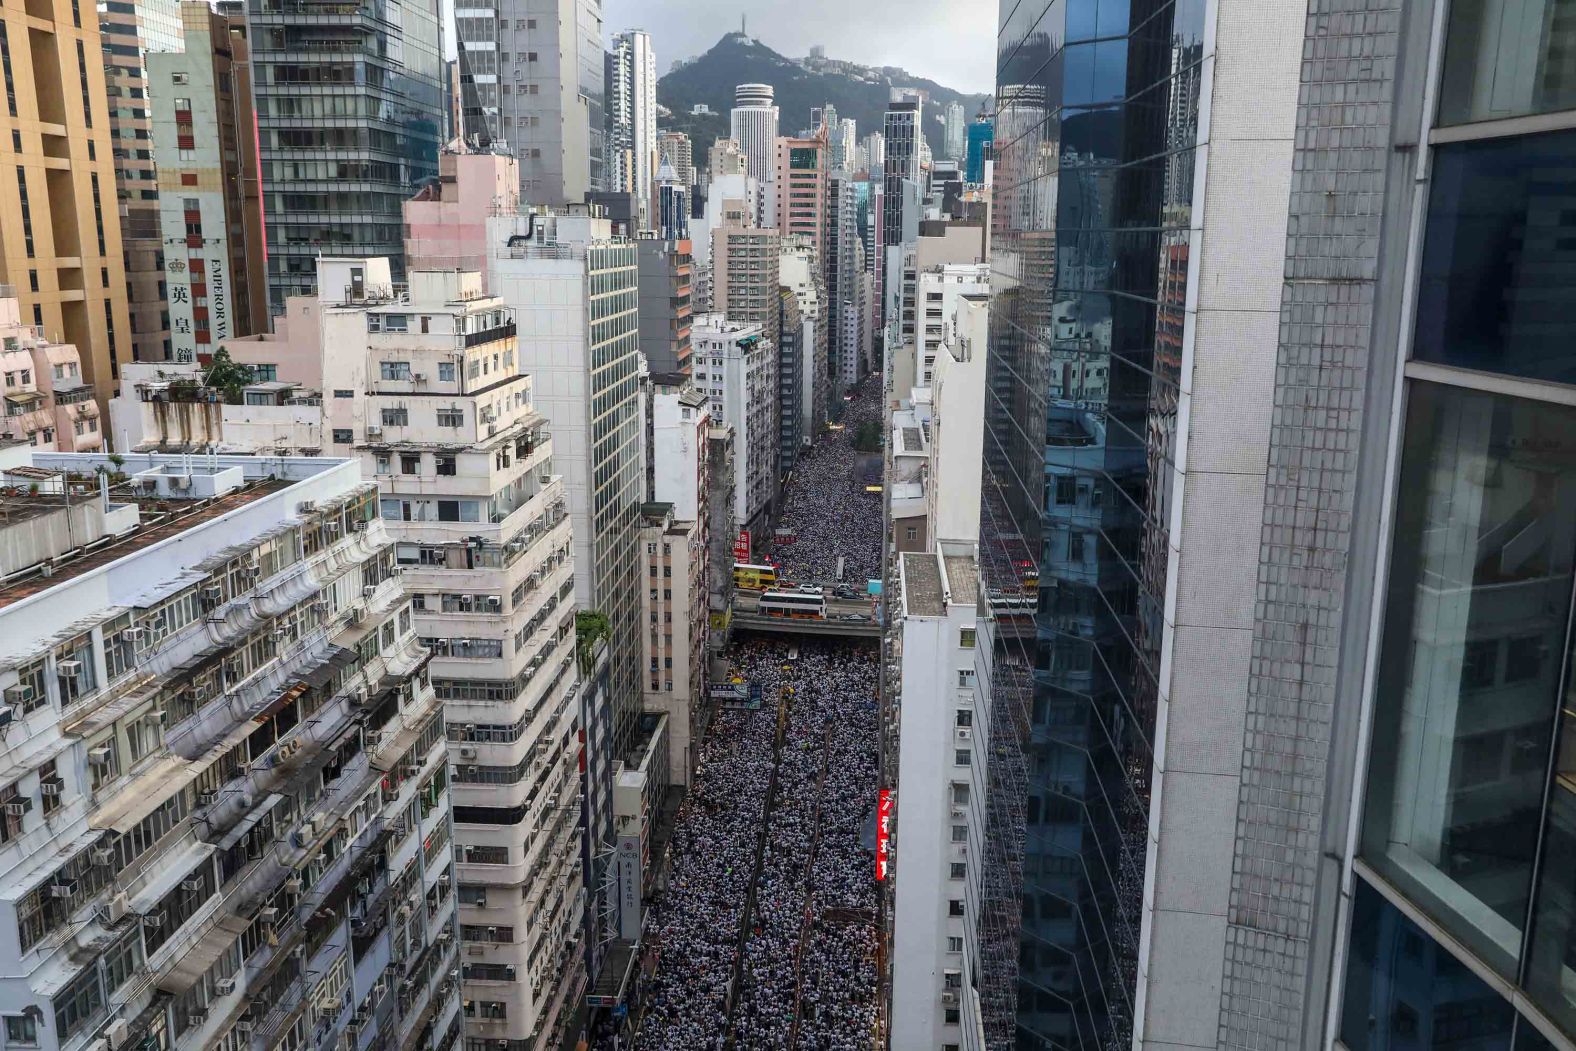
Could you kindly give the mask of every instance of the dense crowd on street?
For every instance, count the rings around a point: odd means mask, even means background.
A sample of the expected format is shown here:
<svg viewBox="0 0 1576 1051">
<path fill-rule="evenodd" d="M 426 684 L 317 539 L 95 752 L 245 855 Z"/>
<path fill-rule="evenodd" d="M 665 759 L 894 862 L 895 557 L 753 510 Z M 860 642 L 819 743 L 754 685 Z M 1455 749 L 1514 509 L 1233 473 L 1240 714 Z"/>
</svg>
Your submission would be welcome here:
<svg viewBox="0 0 1576 1051">
<path fill-rule="evenodd" d="M 701 751 L 698 775 L 678 814 L 670 887 L 654 905 L 644 936 L 657 966 L 643 1003 L 635 1047 L 647 1051 L 718 1051 L 725 1047 L 789 1051 L 851 1051 L 872 1046 L 877 1012 L 876 927 L 877 888 L 870 839 L 876 802 L 879 734 L 877 652 L 831 642 L 745 639 L 729 651 L 734 672 L 759 689 L 759 710 L 720 712 Z M 839 555 L 846 559 L 842 580 L 858 586 L 880 575 L 881 501 L 858 485 L 853 437 L 860 424 L 880 417 L 876 383 L 845 406 L 842 430 L 829 433 L 802 457 L 784 500 L 783 520 L 796 539 L 773 547 L 785 580 L 832 581 Z"/>
<path fill-rule="evenodd" d="M 883 503 L 880 495 L 865 492 L 856 471 L 860 456 L 853 442 L 862 425 L 881 420 L 880 380 L 869 380 L 856 391 L 853 401 L 845 402 L 838 429 L 826 434 L 799 457 L 792 482 L 784 492 L 778 525 L 792 536 L 792 542 L 773 543 L 770 550 L 785 580 L 796 583 L 825 583 L 835 580 L 839 556 L 844 559 L 842 580 L 862 591 L 866 581 L 880 577 Z M 879 451 L 865 455 L 880 457 Z"/>
</svg>

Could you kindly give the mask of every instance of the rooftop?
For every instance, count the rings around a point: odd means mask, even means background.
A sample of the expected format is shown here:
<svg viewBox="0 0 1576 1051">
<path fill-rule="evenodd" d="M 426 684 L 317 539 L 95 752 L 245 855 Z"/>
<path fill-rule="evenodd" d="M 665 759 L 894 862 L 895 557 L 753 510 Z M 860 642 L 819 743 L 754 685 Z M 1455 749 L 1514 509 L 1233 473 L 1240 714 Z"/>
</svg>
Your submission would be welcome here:
<svg viewBox="0 0 1576 1051">
<path fill-rule="evenodd" d="M 977 602 L 978 584 L 977 564 L 971 555 L 943 555 L 949 590 L 948 602 L 955 605 L 973 605 Z"/>
<path fill-rule="evenodd" d="M 934 554 L 929 552 L 909 552 L 902 555 L 902 580 L 904 609 L 908 616 L 937 617 L 946 614 L 941 574 Z"/>
</svg>

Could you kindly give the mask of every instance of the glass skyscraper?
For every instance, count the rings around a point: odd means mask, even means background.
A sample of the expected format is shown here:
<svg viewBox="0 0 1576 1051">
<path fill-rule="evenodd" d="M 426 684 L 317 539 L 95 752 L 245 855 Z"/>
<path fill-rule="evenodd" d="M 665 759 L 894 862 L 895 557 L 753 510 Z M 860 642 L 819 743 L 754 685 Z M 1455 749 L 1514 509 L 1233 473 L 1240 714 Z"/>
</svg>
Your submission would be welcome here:
<svg viewBox="0 0 1576 1051">
<path fill-rule="evenodd" d="M 1202 4 L 1068 0 L 1017 5 L 1003 20 L 998 43 L 992 331 L 987 380 L 980 558 L 989 612 L 990 753 L 976 979 L 987 1047 L 1123 1048 L 1131 1041 L 1155 730 L 1160 631 L 1168 559 L 1166 495 L 1171 487 L 1191 198 L 1191 157 L 1204 24 Z"/>
<path fill-rule="evenodd" d="M 438 0 L 374 0 L 358 5 L 300 0 L 249 0 L 247 11 L 252 52 L 268 256 L 268 291 L 272 314 L 282 314 L 284 297 L 315 292 L 316 262 L 319 255 L 386 256 L 394 263 L 396 280 L 403 280 L 403 202 L 424 184 L 437 178 L 437 157 L 446 121 Z"/>
</svg>

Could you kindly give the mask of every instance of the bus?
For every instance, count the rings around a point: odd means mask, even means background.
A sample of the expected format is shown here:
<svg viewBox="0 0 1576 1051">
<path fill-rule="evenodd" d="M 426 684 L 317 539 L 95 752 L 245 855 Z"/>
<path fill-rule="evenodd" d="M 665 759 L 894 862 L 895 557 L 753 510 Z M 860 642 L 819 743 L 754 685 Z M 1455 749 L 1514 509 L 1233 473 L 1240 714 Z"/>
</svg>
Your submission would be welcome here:
<svg viewBox="0 0 1576 1051">
<path fill-rule="evenodd" d="M 785 591 L 767 590 L 760 596 L 758 612 L 764 616 L 794 619 L 826 619 L 826 604 L 824 594 L 798 591 Z"/>
<path fill-rule="evenodd" d="M 774 566 L 765 564 L 734 563 L 733 576 L 735 587 L 742 590 L 763 591 L 776 585 L 778 581 L 777 571 Z"/>
</svg>

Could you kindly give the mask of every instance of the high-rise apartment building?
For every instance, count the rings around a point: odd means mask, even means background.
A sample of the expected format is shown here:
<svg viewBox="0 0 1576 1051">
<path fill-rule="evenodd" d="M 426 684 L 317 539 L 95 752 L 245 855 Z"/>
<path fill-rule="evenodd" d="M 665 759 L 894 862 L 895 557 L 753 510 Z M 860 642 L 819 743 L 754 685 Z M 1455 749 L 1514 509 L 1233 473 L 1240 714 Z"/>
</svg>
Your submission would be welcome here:
<svg viewBox="0 0 1576 1051">
<path fill-rule="evenodd" d="M 14 160 L 0 171 L 0 249 L 4 255 L 4 280 L 11 285 L 21 306 L 22 321 L 40 327 L 44 338 L 77 347 L 86 376 L 102 403 L 112 396 L 118 365 L 131 359 L 126 277 L 116 196 L 116 160 L 113 150 L 101 40 L 96 11 L 60 0 L 0 10 L 0 63 L 10 69 L 0 127 L 8 134 Z"/>
<path fill-rule="evenodd" d="M 783 423 L 785 435 L 791 426 L 801 444 L 811 441 L 827 418 L 831 395 L 829 363 L 830 333 L 828 298 L 817 254 L 804 238 L 788 238 L 781 243 L 779 254 L 779 280 L 781 288 L 794 292 L 794 306 L 799 316 L 797 339 L 803 350 L 797 391 L 785 394 L 784 405 L 793 404 L 798 408 L 799 420 L 792 426 L 786 418 Z M 778 330 L 787 338 L 790 323 L 781 319 Z"/>
<path fill-rule="evenodd" d="M 735 105 L 731 111 L 731 134 L 748 163 L 747 173 L 757 179 L 761 196 L 761 223 L 775 226 L 775 216 L 771 209 L 771 184 L 775 174 L 774 151 L 779 132 L 779 110 L 774 101 L 774 88 L 768 84 L 738 84 L 735 93 Z"/>
<path fill-rule="evenodd" d="M 718 138 L 708 149 L 708 158 L 707 171 L 712 178 L 728 175 L 754 175 L 759 177 L 760 173 L 751 171 L 748 158 L 741 148 L 738 139 L 724 139 Z"/>
<path fill-rule="evenodd" d="M 487 221 L 494 216 L 515 214 L 521 208 L 518 161 L 497 145 L 482 151 L 462 142 L 444 150 L 439 158 L 439 180 L 418 192 L 404 205 L 405 251 L 411 266 L 426 269 L 485 270 L 488 257 Z"/>
<path fill-rule="evenodd" d="M 0 997 L 6 1043 L 48 1049 L 161 1046 L 182 1051 L 269 1046 L 398 1044 L 435 1051 L 456 1051 L 463 1045 L 449 774 L 443 715 L 390 538 L 377 513 L 377 489 L 351 461 L 328 459 L 59 454 L 11 450 L 4 462 L 8 489 L 0 611 L 7 776 L 0 848 L 0 916 L 12 972 Z M 95 491 L 70 495 L 82 477 L 103 479 Z"/>
<path fill-rule="evenodd" d="M 697 317 L 694 332 L 695 352 L 694 387 L 708 398 L 712 421 L 729 426 L 732 436 L 733 490 L 732 511 L 737 527 L 758 534 L 771 519 L 776 499 L 779 429 L 776 401 L 778 396 L 776 351 L 759 323 L 744 323 L 715 313 Z"/>
<path fill-rule="evenodd" d="M 807 331 L 797 293 L 791 288 L 782 285 L 779 289 L 777 367 L 778 385 L 777 410 L 779 433 L 777 454 L 779 473 L 784 476 L 791 472 L 797 460 L 803 435 L 803 403 L 806 372 L 813 367 L 808 360 L 814 324 Z"/>
<path fill-rule="evenodd" d="M 885 136 L 881 131 L 873 131 L 863 138 L 863 157 L 854 166 L 856 170 L 867 170 L 871 175 L 878 176 L 884 171 L 886 150 Z"/>
<path fill-rule="evenodd" d="M 445 124 L 444 88 L 438 5 L 432 0 L 391 0 L 383 10 L 346 5 L 304 8 L 249 0 L 248 19 L 267 244 L 269 310 L 281 314 L 286 296 L 312 294 L 320 255 L 390 258 L 395 280 L 403 280 L 402 205 L 411 194 L 438 175 L 438 153 Z"/>
<path fill-rule="evenodd" d="M 604 163 L 606 67 L 603 48 L 600 0 L 505 0 L 497 7 L 456 9 L 457 59 L 467 137 L 481 148 L 502 148 L 518 159 L 521 195 L 530 203 L 557 206 L 584 202 L 588 193 L 604 190 Z"/>
<path fill-rule="evenodd" d="M 606 56 L 606 189 L 615 192 L 629 192 L 636 195 L 642 216 L 638 229 L 650 229 L 657 164 L 656 93 L 656 59 L 649 34 L 642 30 L 630 30 L 614 36 L 611 49 Z"/>
<path fill-rule="evenodd" d="M 382 512 L 411 601 L 416 633 L 432 653 L 429 676 L 444 707 L 454 783 L 455 834 L 467 1033 L 495 1045 L 529 1049 L 553 1031 L 582 984 L 582 875 L 578 837 L 578 707 L 574 641 L 574 589 L 569 512 L 546 421 L 532 402 L 532 378 L 517 367 L 515 323 L 500 298 L 483 293 L 479 272 L 413 270 L 407 295 L 379 295 L 376 280 L 359 285 L 370 293 L 357 299 L 356 268 L 376 269 L 384 261 L 323 260 L 321 285 L 324 386 L 335 394 L 324 403 L 328 426 L 349 432 L 365 473 L 379 481 Z"/>
<path fill-rule="evenodd" d="M 663 131 L 657 135 L 657 148 L 659 161 L 671 165 L 680 183 L 687 187 L 694 188 L 698 182 L 691 139 L 686 133 L 677 131 Z"/>
<path fill-rule="evenodd" d="M 269 322 L 265 241 L 247 27 L 241 15 L 216 13 L 203 0 L 186 0 L 179 7 L 185 49 L 147 55 L 147 106 L 151 113 L 151 147 L 162 190 L 154 204 L 160 233 L 161 306 L 168 311 L 167 352 L 147 360 L 188 363 L 207 359 L 222 340 L 267 331 Z"/>
<path fill-rule="evenodd" d="M 610 623 L 610 682 L 615 756 L 625 756 L 636 742 L 641 703 L 640 564 L 637 545 L 644 485 L 638 399 L 639 326 L 637 244 L 612 235 L 610 221 L 586 214 L 583 208 L 570 213 L 494 219 L 489 228 L 488 287 L 512 309 L 519 329 L 520 369 L 533 377 L 536 406 L 553 423 L 556 469 L 563 477 L 573 522 L 577 606 L 606 614 Z"/>
<path fill-rule="evenodd" d="M 150 53 L 182 50 L 181 0 L 139 0 L 135 2 L 106 2 L 98 10 L 103 65 L 116 172 L 116 185 L 128 295 L 130 359 L 142 362 L 168 359 L 169 323 L 165 316 L 165 269 L 161 238 L 156 160 L 151 139 L 151 118 L 146 71 Z"/>
<path fill-rule="evenodd" d="M 637 241 L 639 306 L 638 317 L 640 350 L 653 374 L 689 373 L 691 369 L 692 286 L 693 264 L 690 241 L 643 238 Z"/>
<path fill-rule="evenodd" d="M 70 452 L 93 452 L 103 447 L 105 431 L 92 387 L 86 382 L 79 353 L 73 345 L 49 342 L 32 324 L 22 324 L 18 301 L 12 297 L 0 297 L 0 371 L 3 375 L 4 416 L 0 418 L 0 436 L 35 447 Z"/>
<path fill-rule="evenodd" d="M 643 507 L 641 541 L 644 588 L 642 594 L 643 651 L 646 661 L 643 704 L 647 712 L 661 712 L 667 715 L 667 767 L 671 784 L 687 788 L 693 774 L 706 724 L 705 670 L 708 615 L 706 578 L 708 532 L 705 519 L 679 519 L 672 504 L 651 501 Z"/>
<path fill-rule="evenodd" d="M 731 320 L 761 324 L 767 340 L 775 340 L 778 312 L 778 290 L 780 283 L 780 236 L 776 230 L 727 225 L 713 230 L 711 309 Z"/>
<path fill-rule="evenodd" d="M 1576 1012 L 1565 976 L 1571 933 L 1566 733 L 1576 521 L 1564 437 L 1574 430 L 1569 320 L 1546 312 L 1550 275 L 1569 269 L 1571 248 L 1558 236 L 1574 146 L 1565 13 L 1558 3 L 1455 5 L 1384 0 L 1355 11 L 1273 2 L 1245 17 L 1211 5 L 1122 22 L 1132 63 L 1110 110 L 1125 134 L 1072 140 L 1045 120 L 1090 88 L 1070 74 L 1087 44 L 1062 32 L 1078 12 L 1004 24 L 996 132 L 992 334 L 988 367 L 980 548 L 986 611 L 977 662 L 991 741 L 983 835 L 969 849 L 985 863 L 978 909 L 967 915 L 963 1011 L 977 1011 L 985 1046 L 1305 1048 L 1576 1047 Z M 1074 370 L 1078 397 L 1051 390 L 1075 356 L 1107 371 Z M 1357 48 L 1378 61 L 1328 60 Z"/>
</svg>

